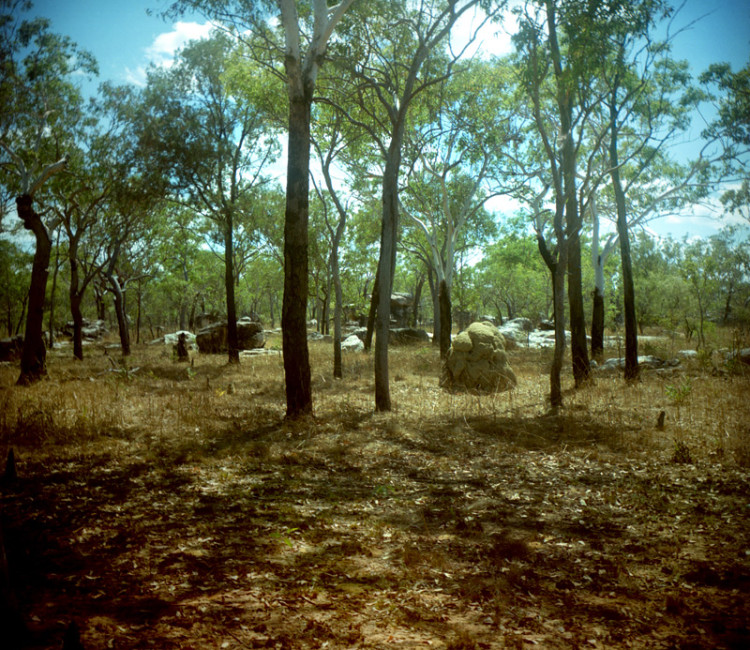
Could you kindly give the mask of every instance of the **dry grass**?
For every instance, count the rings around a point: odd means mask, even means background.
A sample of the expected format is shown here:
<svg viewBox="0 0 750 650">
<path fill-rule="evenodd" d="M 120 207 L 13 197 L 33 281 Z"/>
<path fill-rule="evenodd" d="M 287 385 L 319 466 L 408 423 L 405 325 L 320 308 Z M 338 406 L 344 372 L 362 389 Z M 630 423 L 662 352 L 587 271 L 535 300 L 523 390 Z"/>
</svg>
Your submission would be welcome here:
<svg viewBox="0 0 750 650">
<path fill-rule="evenodd" d="M 485 396 L 448 394 L 437 387 L 441 364 L 433 348 L 394 348 L 390 356 L 393 413 L 373 414 L 373 365 L 368 355 L 345 356 L 345 378 L 333 381 L 330 346 L 311 343 L 315 417 L 286 423 L 282 360 L 278 354 L 247 359 L 237 368 L 226 364 L 224 357 L 195 356 L 192 365 L 177 364 L 165 348 L 138 346 L 126 366 L 116 369 L 100 347 L 87 348 L 85 362 L 73 362 L 64 348 L 49 355 L 50 379 L 29 388 L 16 388 L 17 367 L 0 366 L 0 451 L 13 446 L 19 460 L 19 484 L 2 492 L 8 550 L 37 648 L 60 638 L 60 621 L 79 618 L 86 648 L 125 647 L 420 647 L 426 643 L 447 648 L 556 647 L 739 647 L 749 639 L 745 625 L 750 585 L 746 516 L 750 438 L 747 372 L 719 373 L 717 363 L 702 357 L 665 372 L 647 371 L 638 383 L 627 386 L 617 374 L 597 374 L 594 384 L 576 392 L 566 370 L 565 410 L 552 416 L 547 407 L 549 351 L 515 350 L 508 355 L 520 383 L 514 392 Z"/>
</svg>

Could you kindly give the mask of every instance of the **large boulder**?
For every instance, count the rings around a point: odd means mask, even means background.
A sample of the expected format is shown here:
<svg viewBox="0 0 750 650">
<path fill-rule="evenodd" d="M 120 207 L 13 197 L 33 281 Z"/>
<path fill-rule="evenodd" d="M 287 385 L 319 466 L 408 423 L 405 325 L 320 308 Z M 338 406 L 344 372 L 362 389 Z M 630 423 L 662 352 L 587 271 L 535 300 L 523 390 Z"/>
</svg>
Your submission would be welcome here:
<svg viewBox="0 0 750 650">
<path fill-rule="evenodd" d="M 361 338 L 355 334 L 350 334 L 346 339 L 341 342 L 341 350 L 346 351 L 359 352 L 364 350 L 364 344 Z"/>
<path fill-rule="evenodd" d="M 391 322 L 395 324 L 397 328 L 403 328 L 407 326 L 411 314 L 413 310 L 414 300 L 412 294 L 400 293 L 393 293 L 391 296 L 390 308 L 391 306 Z"/>
<path fill-rule="evenodd" d="M 228 351 L 227 338 L 227 322 L 211 324 L 200 330 L 196 336 L 196 342 L 201 353 L 220 353 Z M 237 323 L 238 337 L 238 346 L 240 350 L 246 350 L 265 347 L 266 339 L 262 324 L 241 318 Z"/>
<path fill-rule="evenodd" d="M 412 328 L 391 328 L 389 334 L 389 343 L 393 345 L 407 345 L 425 343 L 429 343 L 430 339 L 429 334 L 424 330 Z"/>
<path fill-rule="evenodd" d="M 505 339 L 506 349 L 512 349 L 519 345 L 524 345 L 528 344 L 530 334 L 533 330 L 533 326 L 530 320 L 526 318 L 516 318 L 504 322 L 498 329 Z"/>
<path fill-rule="evenodd" d="M 481 393 L 492 393 L 509 390 L 516 386 L 517 380 L 508 362 L 503 335 L 492 324 L 485 322 L 475 322 L 455 337 L 444 365 L 440 385 L 446 389 L 459 391 L 464 390 Z"/>
<path fill-rule="evenodd" d="M 101 320 L 97 320 L 92 322 L 85 318 L 82 321 L 82 327 L 81 331 L 82 339 L 91 340 L 98 340 L 108 332 L 105 321 Z M 62 333 L 67 336 L 73 337 L 74 331 L 74 325 L 73 321 L 68 321 L 62 329 Z"/>
</svg>

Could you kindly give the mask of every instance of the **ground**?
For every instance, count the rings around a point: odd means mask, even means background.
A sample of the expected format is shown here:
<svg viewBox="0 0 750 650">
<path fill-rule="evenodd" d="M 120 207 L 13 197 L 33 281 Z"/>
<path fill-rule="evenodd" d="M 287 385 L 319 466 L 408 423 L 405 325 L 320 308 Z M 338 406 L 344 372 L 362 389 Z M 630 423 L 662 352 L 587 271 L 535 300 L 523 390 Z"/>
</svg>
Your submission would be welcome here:
<svg viewBox="0 0 750 650">
<path fill-rule="evenodd" d="M 375 414 L 371 357 L 358 353 L 344 356 L 345 379 L 333 381 L 331 344 L 311 344 L 316 415 L 296 422 L 284 422 L 283 367 L 277 353 L 229 366 L 223 356 L 195 355 L 192 365 L 176 363 L 169 348 L 139 345 L 124 367 L 100 346 L 88 346 L 84 363 L 73 362 L 66 347 L 50 355 L 50 379 L 29 388 L 15 388 L 16 366 L 0 367 L 0 450 L 15 449 L 18 479 L 2 486 L 0 506 L 12 582 L 29 631 L 29 648 L 59 648 L 66 625 L 76 620 L 84 648 L 513 648 L 745 648 L 750 646 L 750 411 L 747 373 L 730 372 L 703 356 L 664 373 L 649 371 L 633 386 L 616 374 L 597 374 L 594 384 L 574 392 L 568 367 L 564 410 L 552 415 L 547 409 L 549 351 L 514 350 L 508 356 L 520 383 L 515 391 L 489 396 L 453 395 L 439 389 L 439 354 L 431 347 L 392 350 L 390 359 L 393 413 Z"/>
</svg>

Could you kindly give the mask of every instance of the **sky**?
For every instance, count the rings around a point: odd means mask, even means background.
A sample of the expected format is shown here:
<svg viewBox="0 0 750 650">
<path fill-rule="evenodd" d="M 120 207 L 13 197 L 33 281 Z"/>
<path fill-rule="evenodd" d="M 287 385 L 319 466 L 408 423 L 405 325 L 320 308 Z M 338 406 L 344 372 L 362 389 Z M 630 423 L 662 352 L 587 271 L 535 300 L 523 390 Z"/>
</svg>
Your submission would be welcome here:
<svg viewBox="0 0 750 650">
<path fill-rule="evenodd" d="M 143 84 L 148 64 L 169 65 L 176 51 L 189 40 L 207 35 L 211 26 L 199 15 L 187 16 L 178 21 L 164 21 L 157 13 L 169 5 L 172 0 L 35 0 L 32 14 L 50 18 L 52 30 L 71 37 L 81 47 L 92 53 L 99 63 L 99 79 L 81 84 L 86 92 L 93 93 L 98 83 L 107 80 L 117 84 L 126 83 Z M 734 70 L 738 70 L 750 61 L 750 0 L 686 0 L 674 21 L 673 31 L 681 30 L 674 40 L 673 54 L 676 59 L 687 59 L 696 75 L 715 62 L 729 62 Z M 657 234 L 704 236 L 716 231 L 722 224 L 716 220 L 716 212 L 700 206 L 691 214 L 661 219 L 652 226 Z M 510 52 L 510 33 L 514 24 L 510 20 L 505 28 L 494 29 L 484 37 L 481 46 L 484 51 L 502 54 Z M 467 31 L 471 20 L 468 16 L 459 29 Z M 694 136 L 700 131 L 700 125 L 696 124 Z M 153 9 L 153 15 L 147 15 L 147 9 Z"/>
</svg>

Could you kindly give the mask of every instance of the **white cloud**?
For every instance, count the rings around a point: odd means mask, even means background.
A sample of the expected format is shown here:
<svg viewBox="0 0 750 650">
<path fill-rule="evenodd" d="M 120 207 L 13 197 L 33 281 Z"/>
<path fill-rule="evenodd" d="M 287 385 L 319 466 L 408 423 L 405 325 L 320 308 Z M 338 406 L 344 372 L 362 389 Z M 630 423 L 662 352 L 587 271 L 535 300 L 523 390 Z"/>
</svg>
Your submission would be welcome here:
<svg viewBox="0 0 750 650">
<path fill-rule="evenodd" d="M 156 36 L 151 44 L 144 49 L 145 63 L 134 68 L 126 67 L 125 76 L 126 81 L 135 85 L 144 86 L 146 82 L 146 73 L 148 65 L 152 64 L 161 67 L 169 67 L 173 64 L 176 53 L 190 41 L 207 38 L 215 25 L 209 22 L 203 23 L 177 21 L 171 31 L 162 33 Z"/>
<path fill-rule="evenodd" d="M 146 48 L 146 55 L 150 63 L 161 66 L 169 67 L 172 63 L 176 52 L 191 40 L 206 38 L 214 26 L 210 23 L 184 22 L 180 21 L 173 25 L 173 30 L 158 35 L 150 46 Z"/>
<path fill-rule="evenodd" d="M 509 11 L 503 11 L 501 24 L 489 22 L 483 26 L 479 30 L 473 43 L 466 43 L 475 34 L 486 14 L 478 7 L 463 14 L 456 23 L 451 33 L 451 45 L 454 52 L 460 52 L 462 48 L 466 47 L 465 56 L 470 58 L 476 55 L 480 58 L 485 59 L 491 56 L 502 56 L 510 53 L 514 49 L 510 37 L 517 29 L 517 22 L 515 16 Z"/>
</svg>

